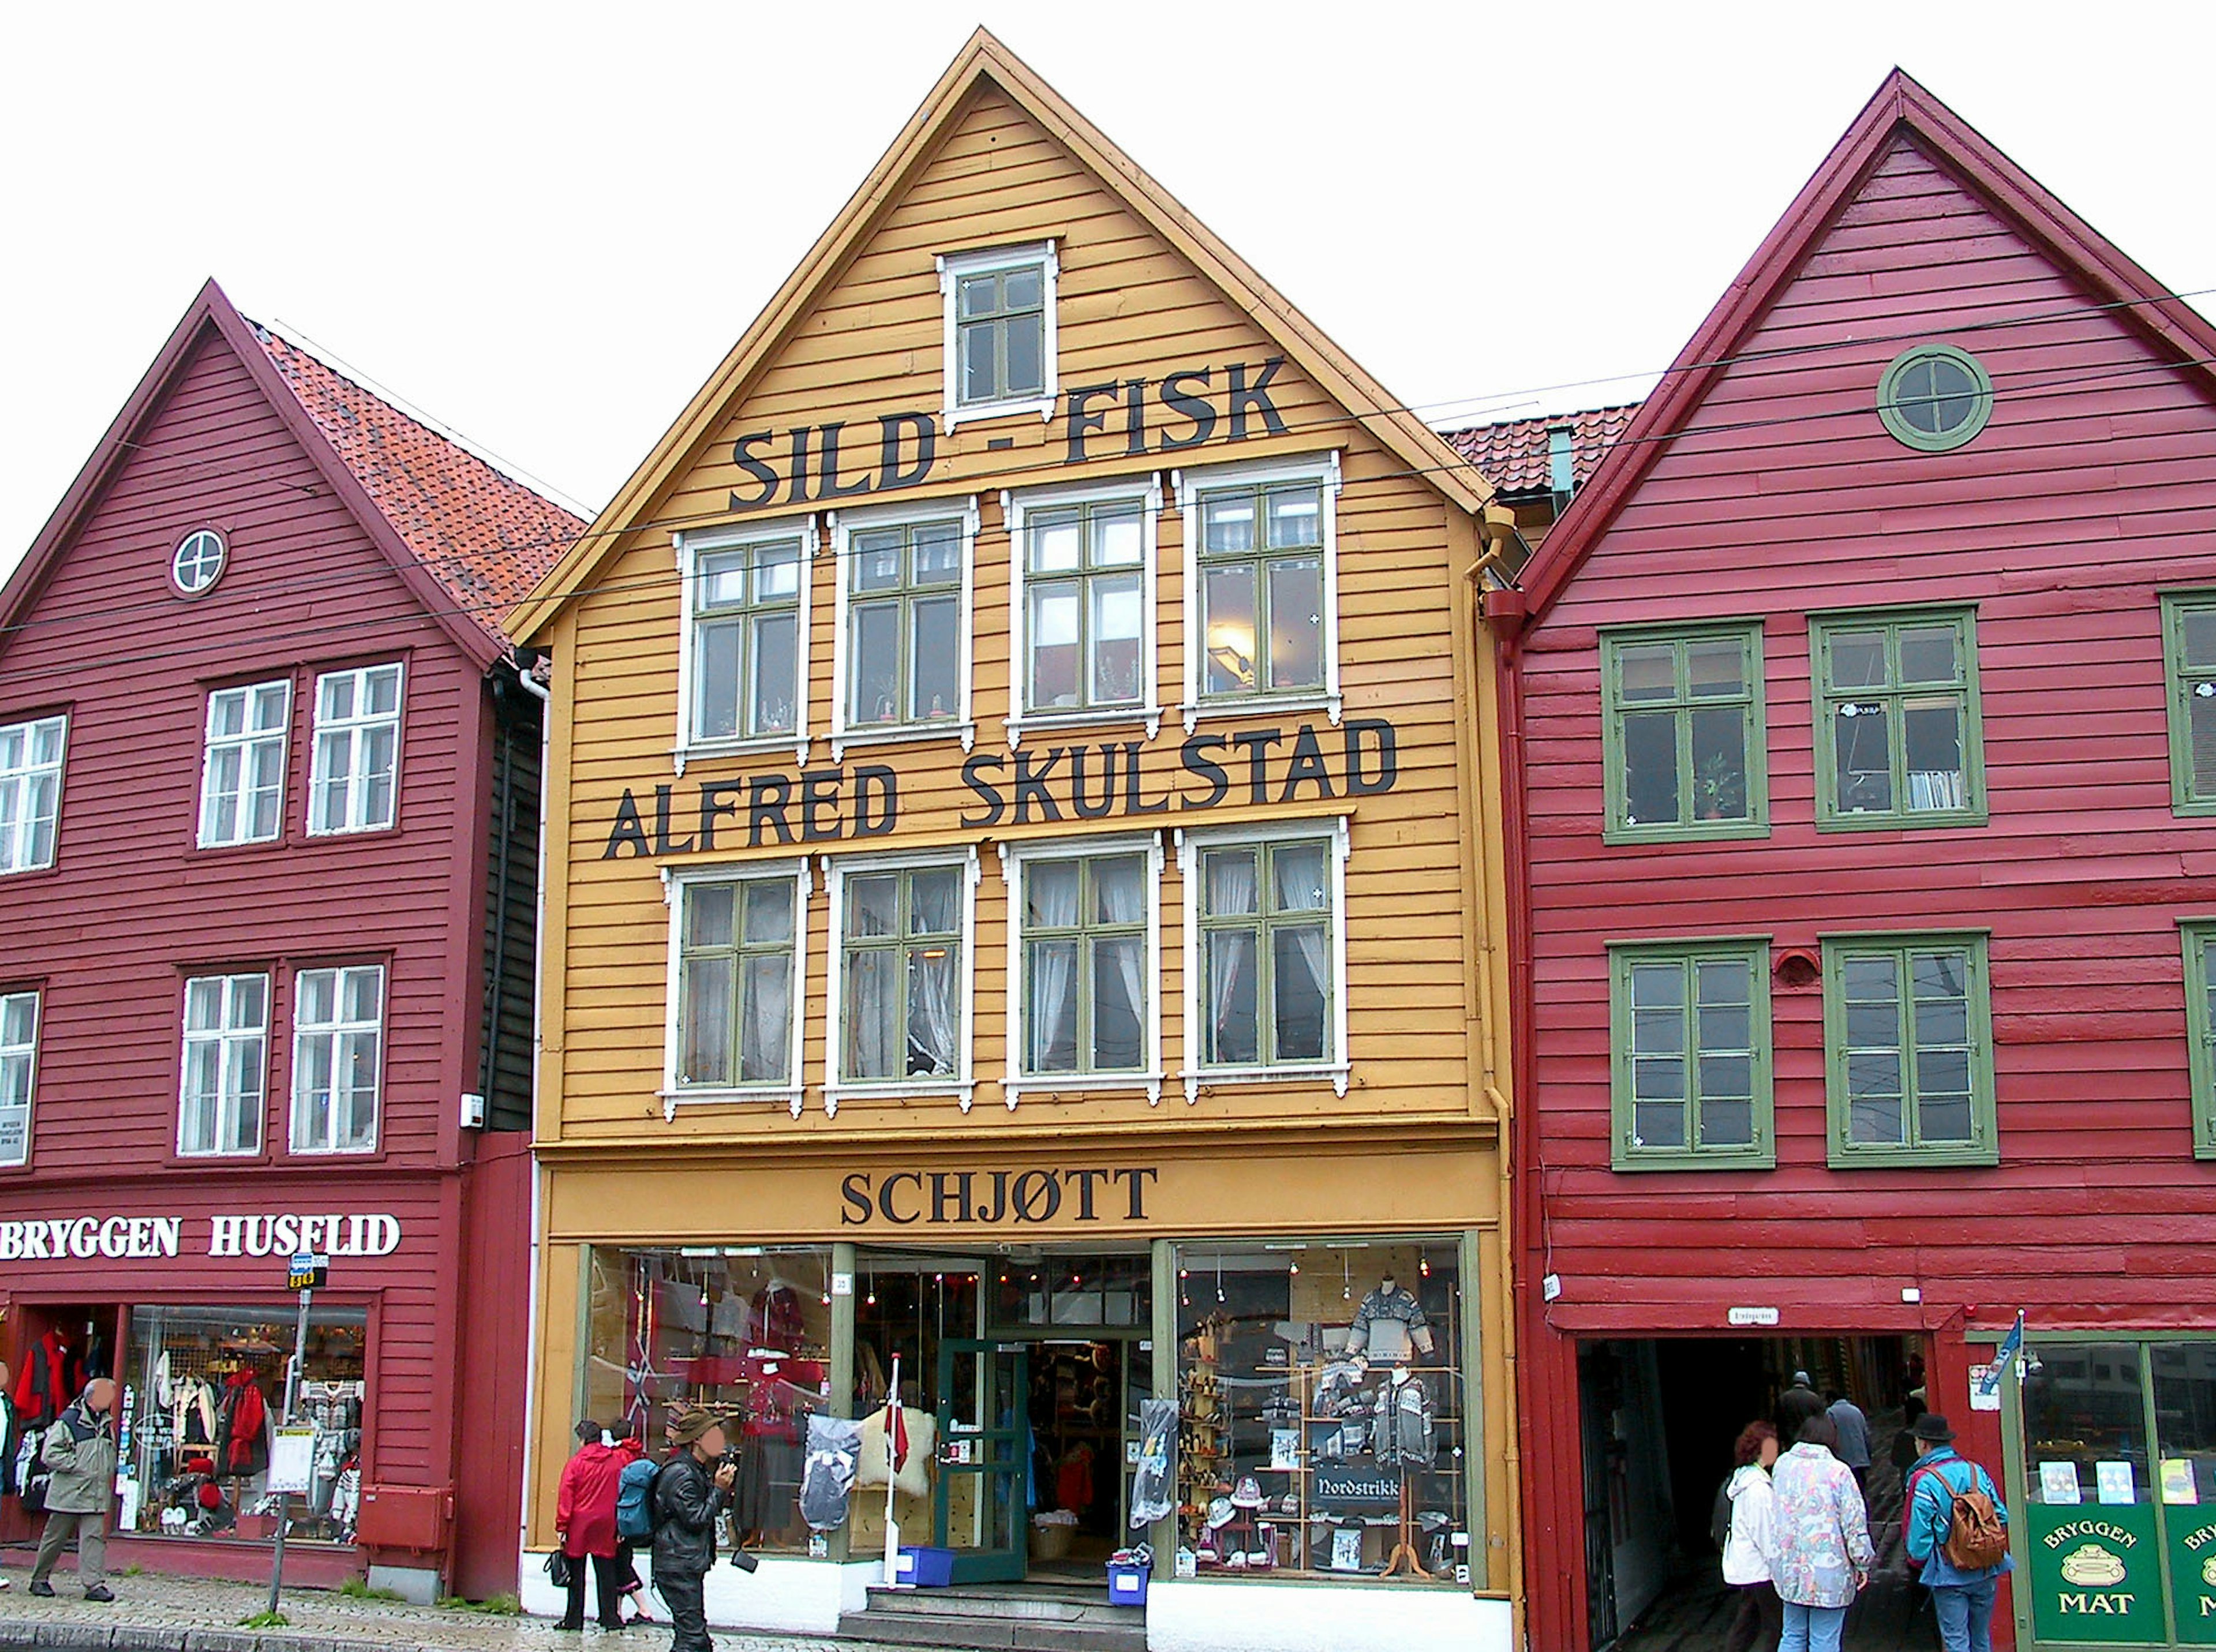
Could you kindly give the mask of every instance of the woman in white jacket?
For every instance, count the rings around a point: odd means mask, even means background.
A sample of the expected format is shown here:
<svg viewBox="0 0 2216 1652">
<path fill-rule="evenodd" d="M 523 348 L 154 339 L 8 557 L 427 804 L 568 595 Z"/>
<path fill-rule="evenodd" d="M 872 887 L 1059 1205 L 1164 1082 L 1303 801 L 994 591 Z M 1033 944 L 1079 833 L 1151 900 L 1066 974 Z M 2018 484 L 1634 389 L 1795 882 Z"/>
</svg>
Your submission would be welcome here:
<svg viewBox="0 0 2216 1652">
<path fill-rule="evenodd" d="M 1776 1430 L 1771 1423 L 1759 1421 L 1749 1423 L 1737 1440 L 1734 1452 L 1735 1470 L 1726 1489 L 1731 1508 L 1729 1531 L 1722 1552 L 1723 1576 L 1738 1598 L 1739 1606 L 1726 1643 L 1726 1652 L 1751 1652 L 1753 1648 L 1776 1649 L 1782 1637 L 1782 1607 L 1772 1578 L 1776 1535 L 1772 1484 L 1769 1471 L 1780 1453 Z"/>
</svg>

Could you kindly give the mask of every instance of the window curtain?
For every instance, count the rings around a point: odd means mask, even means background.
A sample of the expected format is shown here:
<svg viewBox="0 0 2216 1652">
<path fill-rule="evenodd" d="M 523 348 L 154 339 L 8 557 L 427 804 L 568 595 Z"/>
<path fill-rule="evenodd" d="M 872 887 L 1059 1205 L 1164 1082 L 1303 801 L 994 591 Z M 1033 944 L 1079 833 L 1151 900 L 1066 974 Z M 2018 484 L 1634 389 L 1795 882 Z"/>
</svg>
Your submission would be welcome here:
<svg viewBox="0 0 2216 1652">
<path fill-rule="evenodd" d="M 1107 924 L 1120 925 L 1144 923 L 1146 878 L 1143 864 L 1133 863 L 1118 866 L 1099 880 L 1102 915 Z M 1131 1012 L 1139 1019 L 1144 1038 L 1144 949 L 1143 945 L 1120 944 L 1115 948 L 1117 968 Z"/>
<path fill-rule="evenodd" d="M 1280 852 L 1275 858 L 1276 906 L 1280 912 L 1328 910 L 1328 895 L 1324 887 L 1327 870 L 1320 849 Z M 1281 931 L 1295 942 L 1302 964 L 1319 999 L 1329 1004 L 1331 979 L 1327 927 L 1304 925 Z"/>
<path fill-rule="evenodd" d="M 1074 1021 L 1074 1008 L 1071 995 L 1077 963 L 1076 948 L 1065 942 L 1033 945 L 1030 949 L 1031 1005 L 1030 1071 L 1047 1071 L 1048 1053 L 1056 1047 L 1066 1016 Z M 1076 927 L 1080 920 L 1081 879 L 1075 867 L 1056 868 L 1040 866 L 1026 869 L 1025 891 L 1031 919 L 1041 929 L 1066 930 Z M 1074 1047 L 1074 1028 L 1068 1042 Z"/>
<path fill-rule="evenodd" d="M 1207 863 L 1209 916 L 1216 917 L 1250 915 L 1256 912 L 1256 875 L 1253 855 L 1241 853 L 1211 857 Z M 1250 938 L 1246 946 L 1234 950 L 1231 966 L 1216 972 L 1210 984 L 1212 1023 L 1220 1046 L 1242 972 L 1242 961 L 1253 959 L 1255 941 Z M 1211 947 L 1211 965 L 1222 954 Z"/>
<path fill-rule="evenodd" d="M 791 955 L 785 954 L 749 959 L 745 1004 L 741 1029 L 740 1078 L 742 1083 L 770 1083 L 790 1078 L 791 1063 Z"/>
<path fill-rule="evenodd" d="M 910 991 L 908 1041 L 911 1072 L 937 1077 L 951 1076 L 957 1070 L 959 1007 L 957 993 L 958 947 L 949 943 L 912 949 L 909 958 Z M 926 950 L 940 952 L 937 958 L 925 957 Z"/>
<path fill-rule="evenodd" d="M 850 950 L 847 955 L 846 980 L 850 998 L 846 1009 L 850 1065 L 846 1076 L 856 1080 L 898 1077 L 892 1058 L 893 977 L 889 967 L 897 955 L 880 949 Z"/>
</svg>

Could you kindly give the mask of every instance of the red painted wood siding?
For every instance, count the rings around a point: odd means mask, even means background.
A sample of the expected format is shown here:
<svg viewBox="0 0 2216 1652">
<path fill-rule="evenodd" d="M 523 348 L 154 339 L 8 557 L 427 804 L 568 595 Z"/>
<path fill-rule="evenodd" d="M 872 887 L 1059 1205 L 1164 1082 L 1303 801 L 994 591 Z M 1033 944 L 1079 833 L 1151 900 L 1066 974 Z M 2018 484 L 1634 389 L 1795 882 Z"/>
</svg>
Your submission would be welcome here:
<svg viewBox="0 0 2216 1652">
<path fill-rule="evenodd" d="M 420 605 L 211 324 L 174 376 L 171 390 L 0 652 L 0 722 L 58 708 L 70 714 L 56 868 L 0 878 L 0 982 L 40 983 L 44 994 L 29 1166 L 0 1172 L 0 1201 L 16 1210 L 169 1211 L 191 1201 L 235 1210 L 323 1210 L 342 1193 L 348 1208 L 401 1210 L 422 1244 L 341 1288 L 378 1292 L 383 1327 L 372 1389 L 376 1475 L 399 1483 L 444 1483 L 454 1478 L 454 1355 L 462 1311 L 459 1094 L 477 1087 L 483 941 L 486 695 L 477 668 Z M 380 1149 L 373 1158 L 288 1155 L 292 968 L 357 957 L 389 965 Z M 175 1159 L 183 977 L 276 963 L 262 1157 L 255 1161 Z M 316 672 L 395 660 L 406 662 L 397 829 L 317 839 L 305 833 Z M 211 687 L 286 676 L 294 684 L 281 842 L 208 851 L 195 848 L 206 699 Z M 203 525 L 225 533 L 231 563 L 212 593 L 188 602 L 169 586 L 169 556 L 184 533 Z M 145 1287 L 108 1266 L 87 1269 L 82 1289 L 107 1300 Z M 52 1285 L 9 1270 L 0 1292 L 37 1293 Z"/>
<path fill-rule="evenodd" d="M 1745 361 L 1728 370 L 1524 646 L 1536 1084 L 1553 1265 L 1568 1284 L 1556 1321 L 1608 1320 L 1597 1308 L 1713 1300 L 1719 1273 L 1777 1282 L 1764 1299 L 1897 1310 L 1903 1284 L 1957 1299 L 2082 1311 L 2091 1280 L 2108 1312 L 2144 1321 L 2188 1301 L 2216 1305 L 2216 1278 L 2198 1267 L 2216 1243 L 2216 1168 L 2193 1158 L 2177 918 L 2216 914 L 2216 822 L 2175 818 L 2170 807 L 2158 589 L 2216 580 L 2216 417 L 2199 378 L 2174 369 L 2124 320 L 2089 310 L 2086 296 L 1953 178 L 1903 143 L 1883 161 L 1737 355 L 1867 339 L 1820 353 Z M 2001 1166 L 1968 1172 L 1826 1170 L 1821 988 L 1775 989 L 1776 1170 L 1619 1176 L 1610 1166 L 1608 940 L 1768 933 L 1781 948 L 1841 931 L 1990 927 Z M 1820 833 L 1814 830 L 1807 611 L 1930 600 L 1976 605 L 1990 823 L 1985 827 Z M 1604 846 L 1597 626 L 1764 616 L 1772 832 L 1766 840 L 1687 847 Z M 1967 449 L 1925 456 L 1895 445 L 1873 411 L 1879 375 L 1910 340 L 1929 337 L 1972 350 L 1997 387 L 1992 421 Z M 1997 1219 L 1973 1277 L 1954 1277 L 1931 1218 L 1940 1194 Z"/>
<path fill-rule="evenodd" d="M 2194 1158 L 2178 918 L 2216 915 L 2216 820 L 2176 819 L 2170 808 L 2159 589 L 2216 582 L 2216 415 L 2205 381 L 2117 315 L 2100 312 L 2052 260 L 1910 142 L 1898 138 L 1755 327 L 1718 381 L 1522 647 L 1528 775 L 1531 1065 L 1538 1219 L 1524 1234 L 1535 1330 L 1524 1354 L 1530 1440 L 1578 1440 L 1575 1336 L 1723 1331 L 1729 1305 L 1777 1306 L 1782 1331 L 1931 1333 L 1934 1406 L 1955 1414 L 1969 1450 L 1999 1462 L 1995 1420 L 1965 1416 L 1963 1326 L 1998 1326 L 2022 1306 L 2037 1324 L 2216 1325 L 2216 1166 Z M 1776 1169 L 1698 1173 L 1611 1171 L 1608 941 L 1768 934 L 1781 949 L 1840 932 L 1989 928 L 2000 1164 L 1972 1170 L 1827 1169 L 1822 988 L 1773 986 Z M 1990 823 L 1983 827 L 1819 833 L 1814 826 L 1808 611 L 1924 602 L 1975 605 Z M 1749 617 L 1764 619 L 1771 832 L 1767 839 L 1692 846 L 1604 845 L 1599 626 Z M 1926 456 L 1896 445 L 1874 411 L 1879 377 L 1901 348 L 1930 338 L 1977 354 L 1997 387 L 1991 425 L 1965 449 Z M 1582 1483 L 1575 1450 L 1527 1458 L 1534 1630 L 1582 1645 Z M 1560 1275 L 1560 1299 L 1541 1305 L 1536 1279 Z"/>
</svg>

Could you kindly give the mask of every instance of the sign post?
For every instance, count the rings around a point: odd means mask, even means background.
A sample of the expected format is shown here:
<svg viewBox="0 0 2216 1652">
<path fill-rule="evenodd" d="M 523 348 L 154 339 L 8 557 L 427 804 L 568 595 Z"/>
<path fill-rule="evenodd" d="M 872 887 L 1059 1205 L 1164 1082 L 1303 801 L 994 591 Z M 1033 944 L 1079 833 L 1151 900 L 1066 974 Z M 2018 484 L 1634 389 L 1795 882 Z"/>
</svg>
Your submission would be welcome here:
<svg viewBox="0 0 2216 1652">
<path fill-rule="evenodd" d="M 284 1552 L 292 1494 L 306 1491 L 312 1458 L 313 1429 L 299 1430 L 292 1425 L 304 1354 L 312 1293 L 328 1283 L 329 1256 L 303 1252 L 289 1258 L 286 1288 L 299 1292 L 294 1351 L 286 1368 L 284 1393 L 267 1487 L 278 1501 L 273 1555 L 273 1567 L 267 1612 L 272 1618 L 277 1613 L 280 1597 Z"/>
</svg>

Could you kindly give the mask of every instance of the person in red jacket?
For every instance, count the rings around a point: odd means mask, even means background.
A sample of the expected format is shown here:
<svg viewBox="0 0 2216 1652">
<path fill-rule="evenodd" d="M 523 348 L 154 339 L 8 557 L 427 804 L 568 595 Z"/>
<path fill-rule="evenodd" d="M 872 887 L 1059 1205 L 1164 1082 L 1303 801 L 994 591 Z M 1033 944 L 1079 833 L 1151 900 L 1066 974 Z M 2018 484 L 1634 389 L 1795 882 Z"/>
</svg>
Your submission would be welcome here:
<svg viewBox="0 0 2216 1652">
<path fill-rule="evenodd" d="M 600 1626 L 605 1629 L 622 1629 L 621 1599 L 631 1576 L 629 1566 L 619 1563 L 619 1541 L 615 1520 L 621 1470 L 642 1453 L 638 1442 L 631 1439 L 612 1443 L 599 1422 L 588 1419 L 577 1426 L 580 1447 L 566 1465 L 558 1488 L 557 1517 L 562 1552 L 573 1561 L 565 1613 L 557 1628 L 582 1631 L 587 1559 L 591 1562 Z"/>
</svg>

